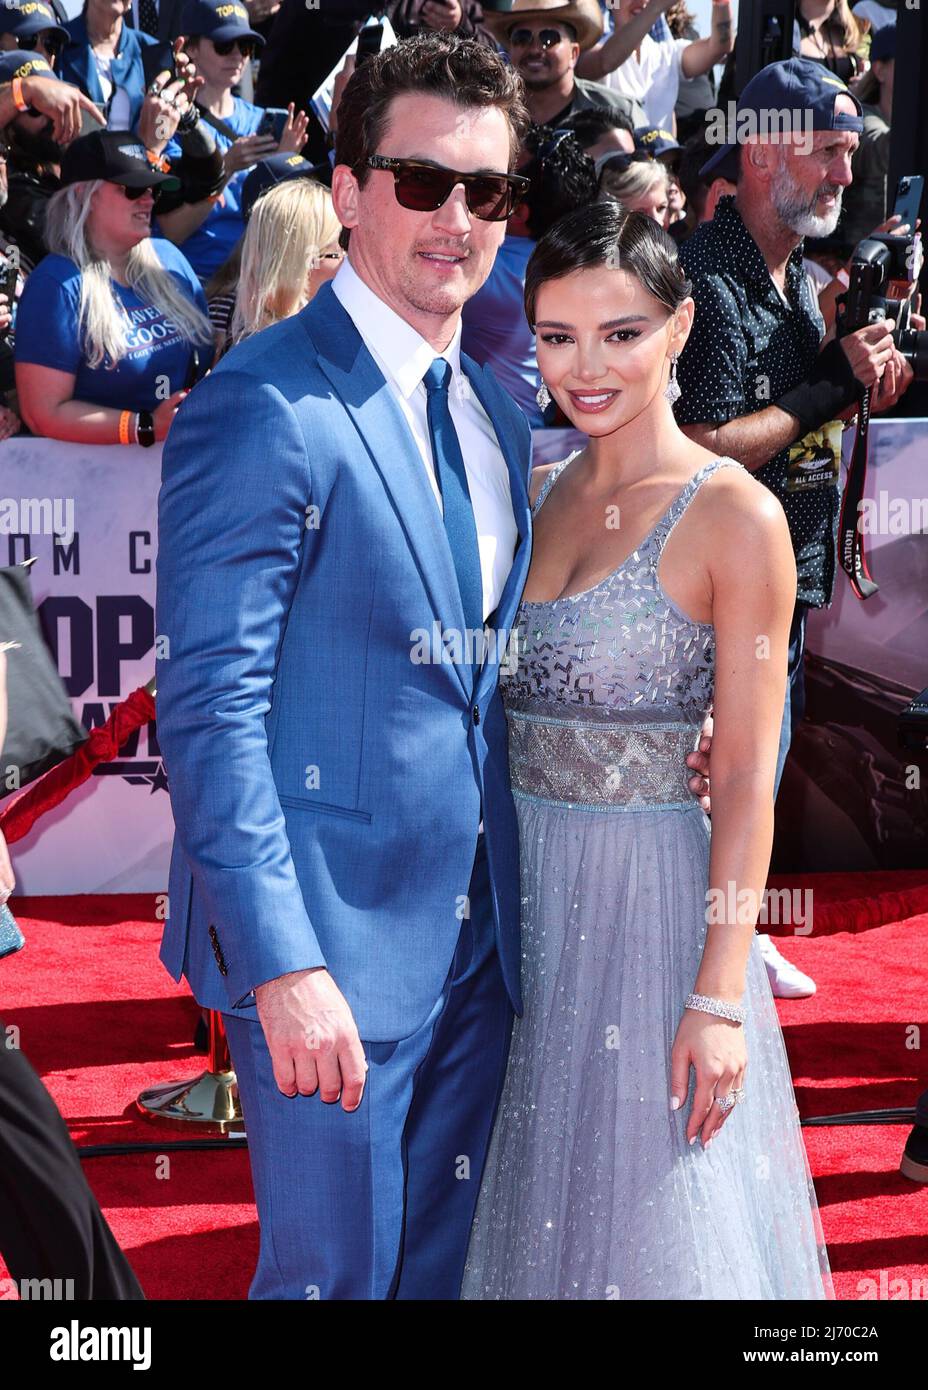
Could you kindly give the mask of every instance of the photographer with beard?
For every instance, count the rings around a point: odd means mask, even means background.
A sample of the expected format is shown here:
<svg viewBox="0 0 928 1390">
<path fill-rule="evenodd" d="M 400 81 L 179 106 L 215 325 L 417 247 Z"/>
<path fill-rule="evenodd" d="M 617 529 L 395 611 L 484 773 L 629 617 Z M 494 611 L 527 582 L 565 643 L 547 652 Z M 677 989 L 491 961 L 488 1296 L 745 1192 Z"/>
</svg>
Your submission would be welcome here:
<svg viewBox="0 0 928 1390">
<path fill-rule="evenodd" d="M 738 193 L 720 199 L 713 220 L 703 223 L 681 247 L 681 262 L 692 283 L 696 309 L 694 326 L 678 364 L 681 395 L 674 414 L 686 434 L 718 455 L 732 455 L 769 487 L 783 504 L 793 542 L 798 578 L 797 598 L 790 638 L 788 680 L 775 787 L 779 785 L 792 734 L 803 713 L 802 657 L 807 610 L 831 604 L 836 572 L 841 434 L 855 413 L 861 388 L 872 387 L 872 410 L 888 410 L 912 382 L 913 372 L 892 341 L 893 320 L 879 322 L 822 346 L 825 326 L 803 267 L 803 238 L 833 232 L 841 212 L 843 190 L 851 183 L 851 162 L 863 129 L 860 103 L 834 75 L 815 62 L 794 58 L 765 67 L 747 84 L 738 102 L 736 128 L 742 143 L 722 145 L 700 172 L 734 179 Z M 760 941 L 775 995 L 800 998 L 814 992 L 814 983 L 784 960 L 766 937 Z M 793 134 L 759 135 L 770 112 L 793 113 Z"/>
</svg>

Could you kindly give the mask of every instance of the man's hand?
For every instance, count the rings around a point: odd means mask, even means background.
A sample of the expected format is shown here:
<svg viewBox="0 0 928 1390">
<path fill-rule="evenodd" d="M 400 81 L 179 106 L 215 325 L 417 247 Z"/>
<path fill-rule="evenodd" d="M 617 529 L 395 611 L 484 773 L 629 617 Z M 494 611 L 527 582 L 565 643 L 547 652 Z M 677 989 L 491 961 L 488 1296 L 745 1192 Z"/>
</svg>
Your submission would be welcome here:
<svg viewBox="0 0 928 1390">
<path fill-rule="evenodd" d="M 305 145 L 309 122 L 309 117 L 305 111 L 296 111 L 295 103 L 290 102 L 287 109 L 288 113 L 287 119 L 283 128 L 277 151 L 279 153 L 300 153 Z"/>
<path fill-rule="evenodd" d="M 24 98 L 29 104 L 53 121 L 53 138 L 59 145 L 66 145 L 78 137 L 81 129 L 82 112 L 87 111 L 104 128 L 107 120 L 93 102 L 76 87 L 55 78 L 29 77 L 23 79 L 22 89 Z"/>
<path fill-rule="evenodd" d="M 367 1064 L 352 1012 L 328 971 L 321 967 L 292 972 L 257 987 L 255 991 L 258 1013 L 272 1060 L 275 1080 L 280 1091 L 288 1097 L 313 1095 L 318 1088 L 322 1101 L 332 1103 L 341 1097 L 342 1109 L 351 1112 L 359 1107 L 365 1086 Z"/>
<path fill-rule="evenodd" d="M 281 0 L 245 0 L 246 7 L 252 24 L 258 23 L 270 16 L 276 14 L 280 8 Z"/>
<path fill-rule="evenodd" d="M 459 0 L 426 0 L 421 11 L 421 20 L 430 30 L 456 30 L 464 17 Z"/>
<path fill-rule="evenodd" d="M 914 379 L 914 370 L 905 357 L 896 349 L 887 365 L 879 384 L 871 399 L 871 409 L 875 412 L 882 412 L 891 409 L 912 383 Z"/>
<path fill-rule="evenodd" d="M 697 774 L 688 780 L 688 786 L 697 798 L 702 809 L 707 813 L 711 812 L 710 788 L 709 783 L 710 761 L 709 757 L 713 733 L 713 717 L 711 713 L 706 716 L 702 729 L 698 749 L 687 755 L 685 762 L 688 767 L 695 770 Z"/>
<path fill-rule="evenodd" d="M 182 35 L 173 41 L 174 76 L 168 68 L 158 73 L 146 91 L 137 127 L 140 139 L 146 148 L 159 153 L 174 135 L 181 117 L 188 111 L 205 79 L 198 75 L 194 63 L 184 50 L 185 39 Z"/>
<path fill-rule="evenodd" d="M 862 387 L 874 388 L 878 385 L 889 363 L 897 353 L 892 336 L 895 325 L 895 319 L 886 319 L 868 325 L 840 339 L 840 345 L 851 366 L 855 377 Z"/>
<path fill-rule="evenodd" d="M 248 168 L 255 163 L 268 158 L 277 152 L 277 144 L 272 135 L 263 135 L 254 134 L 237 138 L 227 149 L 223 155 L 224 173 L 227 181 L 234 174 Z"/>
</svg>

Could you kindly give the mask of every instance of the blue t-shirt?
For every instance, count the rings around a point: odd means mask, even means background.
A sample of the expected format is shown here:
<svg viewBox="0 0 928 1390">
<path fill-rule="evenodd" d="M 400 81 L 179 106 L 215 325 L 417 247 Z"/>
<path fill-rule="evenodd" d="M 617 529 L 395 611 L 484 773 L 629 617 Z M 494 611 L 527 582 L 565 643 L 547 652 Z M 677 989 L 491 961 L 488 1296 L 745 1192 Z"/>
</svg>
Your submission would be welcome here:
<svg viewBox="0 0 928 1390">
<path fill-rule="evenodd" d="M 184 254 L 204 284 L 226 260 L 243 233 L 245 226 L 241 208 L 241 189 L 249 169 L 243 169 L 233 175 L 207 217 L 197 230 L 181 244 Z M 233 114 L 220 118 L 240 136 L 256 134 L 264 113 L 264 109 L 233 95 Z M 178 141 L 171 139 L 163 152 L 172 162 L 182 157 Z M 218 131 L 213 131 L 218 148 L 223 154 L 233 142 Z"/>
<path fill-rule="evenodd" d="M 535 396 L 541 382 L 535 355 L 535 338 L 528 325 L 524 307 L 524 288 L 527 263 L 537 243 L 530 237 L 506 235 L 500 246 L 491 271 L 485 282 L 463 307 L 461 349 L 481 365 L 489 365 L 502 386 L 523 410 L 533 428 L 543 428 L 544 420 Z"/>
<path fill-rule="evenodd" d="M 135 291 L 112 282 L 114 291 L 129 317 L 128 350 L 114 368 L 105 362 L 95 369 L 87 366 L 79 339 L 80 271 L 73 261 L 61 255 L 48 254 L 29 275 L 18 306 L 14 360 L 72 373 L 75 377 L 73 398 L 102 406 L 135 411 L 153 411 L 168 395 L 185 388 L 194 346 L 179 335 L 176 325 L 162 312 L 141 300 Z M 151 238 L 159 260 L 204 313 L 208 312 L 204 292 L 182 252 L 167 240 Z M 212 341 L 198 346 L 202 373 L 211 364 L 214 353 Z M 167 387 L 158 379 L 167 377 Z"/>
</svg>

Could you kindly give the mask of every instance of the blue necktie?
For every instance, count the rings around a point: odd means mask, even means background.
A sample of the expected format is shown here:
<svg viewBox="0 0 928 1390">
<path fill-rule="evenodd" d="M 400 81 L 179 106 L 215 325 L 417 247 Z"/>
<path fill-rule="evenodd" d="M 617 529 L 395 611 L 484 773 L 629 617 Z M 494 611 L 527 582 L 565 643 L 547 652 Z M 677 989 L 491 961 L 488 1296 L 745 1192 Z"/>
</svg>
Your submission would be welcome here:
<svg viewBox="0 0 928 1390">
<path fill-rule="evenodd" d="M 435 469 L 442 498 L 444 524 L 457 577 L 467 629 L 483 632 L 483 590 L 477 532 L 462 453 L 449 408 L 448 390 L 452 374 L 451 364 L 442 357 L 436 357 L 422 378 L 428 393 L 427 412 Z M 482 663 L 483 654 L 476 640 L 461 634 L 462 660 L 472 653 L 477 659 L 473 666 L 474 676 Z"/>
</svg>

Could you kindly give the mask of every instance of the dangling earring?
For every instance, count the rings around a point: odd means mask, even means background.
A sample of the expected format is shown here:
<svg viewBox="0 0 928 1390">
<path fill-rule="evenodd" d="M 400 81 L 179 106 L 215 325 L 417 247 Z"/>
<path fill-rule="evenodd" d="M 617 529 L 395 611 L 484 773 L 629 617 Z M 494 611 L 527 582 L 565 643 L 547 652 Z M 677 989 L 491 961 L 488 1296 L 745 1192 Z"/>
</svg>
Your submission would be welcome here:
<svg viewBox="0 0 928 1390">
<path fill-rule="evenodd" d="M 546 410 L 550 403 L 551 398 L 546 384 L 543 381 L 536 394 L 536 399 L 541 410 Z"/>
<path fill-rule="evenodd" d="M 680 398 L 682 391 L 677 380 L 677 363 L 679 354 L 675 351 L 671 357 L 671 365 L 668 383 L 664 392 L 665 396 L 672 406 Z"/>
</svg>

